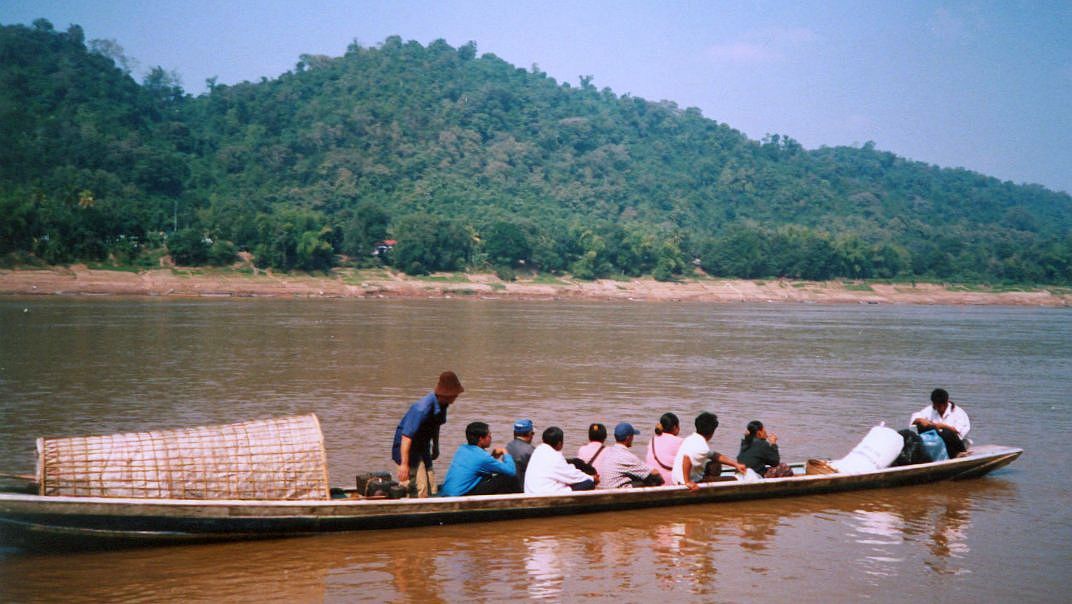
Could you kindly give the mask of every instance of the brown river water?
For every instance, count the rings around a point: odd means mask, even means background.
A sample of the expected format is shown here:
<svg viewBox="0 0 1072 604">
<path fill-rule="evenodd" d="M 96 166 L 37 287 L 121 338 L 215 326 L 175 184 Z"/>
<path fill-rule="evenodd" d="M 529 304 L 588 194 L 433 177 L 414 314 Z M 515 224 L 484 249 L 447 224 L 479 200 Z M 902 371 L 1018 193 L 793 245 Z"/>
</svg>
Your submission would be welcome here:
<svg viewBox="0 0 1072 604">
<path fill-rule="evenodd" d="M 488 421 L 497 445 L 505 443 L 514 418 L 531 417 L 539 430 L 554 423 L 565 430 L 567 451 L 583 444 L 587 423 L 630 421 L 643 430 L 636 449 L 641 455 L 655 421 L 666 410 L 679 414 L 686 434 L 696 412 L 714 410 L 722 421 L 712 447 L 733 456 L 747 421 L 758 418 L 779 436 L 783 458 L 841 457 L 881 420 L 900 429 L 936 385 L 947 388 L 972 417 L 974 442 L 1020 446 L 1026 453 L 1012 465 L 980 480 L 841 494 L 489 523 L 347 533 L 295 539 L 98 552 L 28 553 L 0 544 L 0 601 L 492 601 L 525 600 L 686 601 L 1065 602 L 1072 569 L 1072 512 L 1068 471 L 1072 464 L 1072 311 L 1062 309 L 850 305 L 582 303 L 461 300 L 190 300 L 75 298 L 0 298 L 0 472 L 33 472 L 35 438 L 213 424 L 312 411 L 321 417 L 333 484 L 349 485 L 358 471 L 390 468 L 390 438 L 409 404 L 430 390 L 440 370 L 454 369 L 467 389 L 450 411 L 438 473 L 441 479 L 469 421 Z"/>
</svg>

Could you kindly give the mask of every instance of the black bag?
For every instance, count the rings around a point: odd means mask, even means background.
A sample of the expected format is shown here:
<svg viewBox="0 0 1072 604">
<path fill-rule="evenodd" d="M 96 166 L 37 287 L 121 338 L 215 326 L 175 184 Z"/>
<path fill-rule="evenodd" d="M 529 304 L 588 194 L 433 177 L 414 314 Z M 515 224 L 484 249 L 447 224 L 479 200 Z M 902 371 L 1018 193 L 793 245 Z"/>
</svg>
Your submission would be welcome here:
<svg viewBox="0 0 1072 604">
<path fill-rule="evenodd" d="M 794 472 L 790 466 L 784 463 L 780 463 L 777 466 L 769 467 L 762 476 L 765 478 L 775 478 L 790 477 L 794 476 Z"/>
<path fill-rule="evenodd" d="M 630 474 L 625 474 L 630 479 L 630 485 L 635 488 L 651 487 L 664 485 L 664 480 L 658 472 L 653 472 L 644 477 L 640 477 Z"/>
<path fill-rule="evenodd" d="M 597 473 L 596 469 L 590 464 L 578 458 L 570 458 L 566 461 L 589 476 L 595 476 Z"/>
<path fill-rule="evenodd" d="M 898 456 L 891 464 L 891 466 L 901 466 L 932 462 L 932 460 L 923 447 L 923 442 L 920 436 L 914 431 L 910 429 L 904 429 L 897 432 L 904 438 L 904 445 L 901 452 Z"/>
<path fill-rule="evenodd" d="M 406 493 L 406 489 L 392 479 L 390 472 L 372 472 L 356 475 L 356 481 L 357 493 L 364 497 L 385 497 L 391 499 L 398 499 L 404 497 Z"/>
</svg>

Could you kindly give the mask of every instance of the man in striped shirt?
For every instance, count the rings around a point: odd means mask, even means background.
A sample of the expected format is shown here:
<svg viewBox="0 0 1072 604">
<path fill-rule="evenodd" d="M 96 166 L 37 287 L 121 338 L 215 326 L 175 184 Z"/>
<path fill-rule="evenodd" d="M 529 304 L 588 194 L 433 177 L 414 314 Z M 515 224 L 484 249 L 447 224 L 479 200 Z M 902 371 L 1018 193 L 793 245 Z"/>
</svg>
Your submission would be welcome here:
<svg viewBox="0 0 1072 604">
<path fill-rule="evenodd" d="M 601 479 L 598 488 L 605 489 L 640 486 L 654 486 L 664 483 L 659 473 L 654 471 L 629 450 L 633 443 L 634 437 L 640 433 L 630 423 L 622 422 L 614 428 L 615 445 L 604 450 L 594 463 L 596 469 Z"/>
</svg>

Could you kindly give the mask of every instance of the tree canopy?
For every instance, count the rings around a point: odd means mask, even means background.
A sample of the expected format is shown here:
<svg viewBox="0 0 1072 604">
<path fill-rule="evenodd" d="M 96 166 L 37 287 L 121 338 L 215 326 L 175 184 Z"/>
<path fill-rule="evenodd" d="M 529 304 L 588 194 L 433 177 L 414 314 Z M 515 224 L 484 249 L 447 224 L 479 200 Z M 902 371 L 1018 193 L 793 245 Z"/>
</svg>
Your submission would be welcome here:
<svg viewBox="0 0 1072 604">
<path fill-rule="evenodd" d="M 178 75 L 157 66 L 138 84 L 117 42 L 92 40 L 76 25 L 61 33 L 41 19 L 33 27 L 0 25 L 0 254 L 32 255 L 56 263 L 87 259 L 128 259 L 148 247 L 161 244 L 187 263 L 225 262 L 236 249 L 252 252 L 259 266 L 320 271 L 341 263 L 389 262 L 408 272 L 486 268 L 568 271 L 581 278 L 648 274 L 671 280 L 699 265 L 713 275 L 753 278 L 920 278 L 1072 284 L 1072 197 L 1034 185 L 1018 185 L 961 169 L 940 169 L 865 145 L 808 150 L 781 133 L 756 141 L 692 108 L 617 94 L 584 75 L 576 86 L 554 80 L 535 68 L 519 69 L 469 43 L 456 49 L 440 39 L 426 46 L 393 36 L 372 48 L 353 43 L 341 57 L 302 54 L 293 70 L 277 78 L 226 86 L 210 80 L 208 93 L 195 97 L 183 92 Z M 389 237 L 399 242 L 389 255 L 372 258 L 374 244 Z"/>
</svg>

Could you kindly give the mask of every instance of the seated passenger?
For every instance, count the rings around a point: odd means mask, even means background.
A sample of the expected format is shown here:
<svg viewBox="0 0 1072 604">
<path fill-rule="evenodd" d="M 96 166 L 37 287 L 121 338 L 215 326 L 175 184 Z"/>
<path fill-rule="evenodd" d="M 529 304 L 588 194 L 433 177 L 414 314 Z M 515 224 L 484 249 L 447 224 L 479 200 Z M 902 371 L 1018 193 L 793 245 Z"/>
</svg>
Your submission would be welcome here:
<svg viewBox="0 0 1072 604">
<path fill-rule="evenodd" d="M 792 470 L 787 465 L 780 462 L 780 455 L 777 443 L 777 436 L 766 431 L 762 422 L 755 420 L 747 425 L 746 434 L 742 440 L 737 460 L 761 476 L 769 478 L 792 476 Z"/>
<path fill-rule="evenodd" d="M 494 448 L 490 454 L 486 451 L 492 441 L 489 425 L 482 422 L 472 422 L 466 426 L 466 444 L 459 447 L 453 458 L 440 493 L 441 496 L 454 496 L 500 494 L 519 492 L 516 476 L 516 466 L 512 457 L 501 448 Z"/>
<path fill-rule="evenodd" d="M 589 426 L 588 433 L 589 442 L 578 449 L 576 458 L 589 466 L 593 466 L 596 460 L 606 447 L 605 443 L 607 436 L 607 430 L 604 424 L 598 423 L 594 423 Z"/>
<path fill-rule="evenodd" d="M 949 399 L 949 393 L 940 387 L 931 392 L 931 404 L 910 417 L 910 426 L 916 426 L 918 432 L 922 433 L 931 430 L 935 430 L 945 443 L 949 457 L 954 458 L 966 452 L 965 440 L 971 427 L 970 421 L 965 411 Z"/>
<path fill-rule="evenodd" d="M 699 481 L 703 480 L 708 473 L 707 466 L 709 462 L 713 466 L 710 473 L 715 475 L 722 464 L 732 466 L 740 472 L 744 472 L 747 468 L 743 465 L 722 454 L 710 451 L 708 444 L 718 426 L 718 420 L 715 414 L 708 412 L 701 412 L 694 421 L 696 432 L 684 439 L 675 458 L 672 471 L 672 478 L 673 484 L 686 486 L 691 490 L 697 490 Z"/>
<path fill-rule="evenodd" d="M 673 413 L 668 412 L 663 414 L 655 428 L 655 435 L 648 444 L 646 462 L 649 468 L 658 472 L 663 479 L 664 484 L 671 484 L 672 465 L 683 440 L 678 435 L 680 431 L 679 418 Z"/>
<path fill-rule="evenodd" d="M 550 426 L 542 434 L 542 443 L 534 451 L 530 459 L 526 470 L 524 490 L 526 494 L 540 495 L 566 493 L 573 491 L 593 490 L 599 481 L 599 476 L 590 476 L 568 463 L 561 452 L 564 441 L 563 431 L 558 427 Z"/>
<path fill-rule="evenodd" d="M 604 489 L 646 486 L 657 486 L 663 484 L 663 480 L 659 473 L 649 468 L 635 455 L 628 450 L 633 445 L 634 436 L 640 432 L 627 422 L 621 422 L 614 428 L 615 445 L 607 448 L 595 463 L 595 468 L 601 478 L 599 488 Z"/>
<path fill-rule="evenodd" d="M 506 450 L 514 460 L 516 465 L 519 492 L 524 490 L 524 476 L 528 461 L 535 447 L 531 444 L 534 436 L 534 429 L 533 422 L 529 419 L 519 419 L 513 425 L 514 440 L 507 444 Z"/>
</svg>

